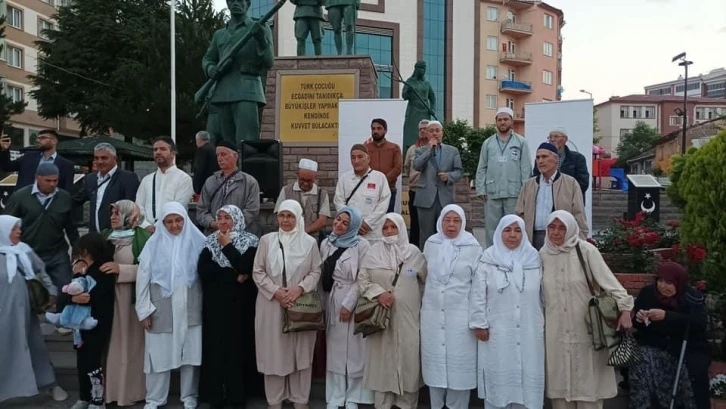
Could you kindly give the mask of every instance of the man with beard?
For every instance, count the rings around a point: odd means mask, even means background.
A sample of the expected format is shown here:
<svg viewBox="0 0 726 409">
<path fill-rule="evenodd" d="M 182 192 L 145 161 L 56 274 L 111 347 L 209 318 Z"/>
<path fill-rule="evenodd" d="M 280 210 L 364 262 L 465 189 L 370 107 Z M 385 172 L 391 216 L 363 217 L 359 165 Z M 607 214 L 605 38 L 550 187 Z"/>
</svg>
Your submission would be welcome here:
<svg viewBox="0 0 726 409">
<path fill-rule="evenodd" d="M 74 164 L 67 159 L 59 155 L 56 150 L 58 139 L 57 131 L 50 129 L 39 131 L 36 141 L 38 152 L 28 152 L 16 160 L 11 161 L 9 148 L 11 143 L 10 137 L 4 134 L 0 140 L 0 170 L 7 172 L 18 172 L 17 182 L 15 188 L 16 191 L 24 187 L 35 183 L 35 177 L 37 169 L 41 163 L 54 163 L 59 170 L 59 175 L 58 188 L 65 190 L 70 192 L 73 186 L 74 172 Z"/>
<path fill-rule="evenodd" d="M 154 225 L 160 213 L 162 207 L 168 202 L 176 201 L 187 208 L 193 194 L 193 185 L 191 177 L 185 172 L 177 168 L 175 164 L 177 149 L 175 142 L 169 137 L 158 137 L 153 144 L 154 160 L 158 167 L 155 172 L 144 177 L 139 187 L 136 198 L 136 203 L 139 207 L 144 217 L 141 227 L 145 228 L 150 232 L 154 233 Z"/>
<path fill-rule="evenodd" d="M 514 214 L 518 196 L 523 185 L 531 177 L 532 169 L 528 147 L 523 137 L 512 131 L 513 111 L 509 107 L 503 107 L 498 110 L 495 117 L 497 130 L 496 134 L 485 141 L 482 146 L 476 176 L 476 191 L 478 196 L 482 196 L 485 202 L 485 215 L 486 247 L 493 245 L 493 236 L 500 219 L 505 215 Z"/>
<path fill-rule="evenodd" d="M 399 176 L 401 175 L 403 158 L 400 146 L 385 139 L 387 131 L 387 122 L 381 118 L 374 118 L 371 124 L 371 139 L 366 144 L 370 161 L 370 168 L 384 174 L 388 182 L 391 193 L 390 200 L 387 211 L 389 213 L 394 211 L 396 200 L 396 184 Z"/>
</svg>

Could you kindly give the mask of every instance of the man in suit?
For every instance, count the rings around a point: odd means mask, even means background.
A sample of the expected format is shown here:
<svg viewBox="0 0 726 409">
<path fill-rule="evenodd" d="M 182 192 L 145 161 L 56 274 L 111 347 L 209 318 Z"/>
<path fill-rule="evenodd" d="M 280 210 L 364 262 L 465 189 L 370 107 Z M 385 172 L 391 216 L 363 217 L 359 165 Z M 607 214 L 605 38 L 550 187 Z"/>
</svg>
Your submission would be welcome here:
<svg viewBox="0 0 726 409">
<path fill-rule="evenodd" d="M 193 181 L 193 189 L 195 194 L 199 195 L 207 179 L 220 169 L 217 161 L 216 150 L 212 143 L 210 143 L 210 136 L 208 132 L 204 131 L 201 131 L 196 134 L 195 140 L 197 148 L 195 155 Z"/>
<path fill-rule="evenodd" d="M 15 188 L 16 191 L 26 186 L 34 184 L 36 172 L 41 163 L 54 163 L 59 170 L 58 188 L 71 192 L 73 186 L 74 174 L 74 163 L 59 155 L 56 150 L 58 141 L 58 136 L 57 131 L 50 129 L 40 131 L 37 137 L 37 145 L 38 151 L 31 151 L 26 153 L 18 159 L 11 161 L 9 148 L 11 143 L 10 138 L 4 134 L 0 140 L 0 170 L 7 172 L 18 172 L 17 182 Z"/>
<path fill-rule="evenodd" d="M 417 209 L 420 233 L 420 245 L 422 249 L 427 239 L 436 232 L 436 224 L 443 207 L 454 203 L 454 185 L 462 178 L 462 163 L 459 151 L 454 147 L 442 143 L 443 133 L 443 128 L 441 123 L 437 121 L 431 121 L 428 125 L 429 137 L 427 145 L 418 148 L 413 164 L 415 170 L 421 172 L 417 188 L 414 205 Z"/>
<path fill-rule="evenodd" d="M 75 205 L 83 205 L 86 201 L 90 201 L 89 224 L 89 231 L 98 232 L 111 227 L 110 220 L 110 205 L 120 200 L 128 200 L 135 201 L 140 181 L 135 173 L 118 168 L 117 161 L 117 153 L 115 147 L 108 143 L 100 143 L 94 147 L 94 167 L 98 170 L 86 176 L 83 186 L 76 194 L 73 199 Z"/>
</svg>

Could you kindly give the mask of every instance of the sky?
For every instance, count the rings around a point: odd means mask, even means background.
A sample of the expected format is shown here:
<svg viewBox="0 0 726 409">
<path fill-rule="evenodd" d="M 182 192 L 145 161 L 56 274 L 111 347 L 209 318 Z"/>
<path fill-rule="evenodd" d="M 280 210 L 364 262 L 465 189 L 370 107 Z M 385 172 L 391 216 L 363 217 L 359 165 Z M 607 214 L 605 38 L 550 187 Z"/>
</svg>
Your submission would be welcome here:
<svg viewBox="0 0 726 409">
<path fill-rule="evenodd" d="M 614 96 L 644 93 L 643 86 L 677 79 L 684 69 L 671 61 L 672 57 L 685 51 L 688 59 L 694 63 L 689 68 L 689 76 L 708 73 L 712 69 L 726 67 L 726 55 L 723 51 L 723 46 L 726 42 L 726 0 L 548 0 L 547 3 L 564 11 L 566 24 L 563 29 L 563 99 L 578 99 L 590 97 L 578 91 L 583 89 L 592 93 L 596 104 Z M 225 8 L 225 0 L 215 0 L 215 6 L 219 9 Z"/>
</svg>

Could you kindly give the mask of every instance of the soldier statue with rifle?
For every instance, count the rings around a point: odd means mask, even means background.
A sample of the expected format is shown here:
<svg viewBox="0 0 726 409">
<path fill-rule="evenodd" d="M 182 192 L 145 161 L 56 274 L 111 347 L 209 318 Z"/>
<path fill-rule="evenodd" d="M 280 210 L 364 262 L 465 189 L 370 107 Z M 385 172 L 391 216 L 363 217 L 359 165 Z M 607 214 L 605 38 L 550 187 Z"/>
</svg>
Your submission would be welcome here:
<svg viewBox="0 0 726 409">
<path fill-rule="evenodd" d="M 239 144 L 241 141 L 256 140 L 260 138 L 260 122 L 259 109 L 266 104 L 265 91 L 265 79 L 261 78 L 272 66 L 274 61 L 272 32 L 266 23 L 287 0 L 280 0 L 262 19 L 254 20 L 247 14 L 252 0 L 226 0 L 231 17 L 225 28 L 216 31 L 206 53 L 203 58 L 202 65 L 209 81 L 195 94 L 195 99 L 204 104 L 203 111 L 208 110 L 207 130 L 213 137 L 215 141 L 226 140 Z"/>
</svg>

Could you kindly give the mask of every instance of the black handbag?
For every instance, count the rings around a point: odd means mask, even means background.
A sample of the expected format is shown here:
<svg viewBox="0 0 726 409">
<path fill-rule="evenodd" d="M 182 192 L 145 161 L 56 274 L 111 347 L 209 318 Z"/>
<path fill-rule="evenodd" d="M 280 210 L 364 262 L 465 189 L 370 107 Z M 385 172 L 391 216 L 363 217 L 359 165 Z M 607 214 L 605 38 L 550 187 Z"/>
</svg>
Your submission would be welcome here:
<svg viewBox="0 0 726 409">
<path fill-rule="evenodd" d="M 608 365 L 618 368 L 627 368 L 636 365 L 642 361 L 643 356 L 639 345 L 632 334 L 628 332 L 621 335 L 621 342 L 612 350 L 608 361 Z"/>
</svg>

